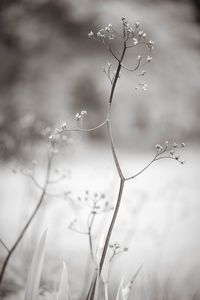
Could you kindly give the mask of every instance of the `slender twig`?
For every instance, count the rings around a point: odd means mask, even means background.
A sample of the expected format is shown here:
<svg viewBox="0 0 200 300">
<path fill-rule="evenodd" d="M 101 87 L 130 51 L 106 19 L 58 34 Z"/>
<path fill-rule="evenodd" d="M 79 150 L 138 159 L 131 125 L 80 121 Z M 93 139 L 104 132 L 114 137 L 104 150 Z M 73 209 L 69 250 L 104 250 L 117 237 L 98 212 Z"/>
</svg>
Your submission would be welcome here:
<svg viewBox="0 0 200 300">
<path fill-rule="evenodd" d="M 124 180 L 124 176 L 121 169 L 118 159 L 115 148 L 112 134 L 111 125 L 110 121 L 108 119 L 107 123 L 107 127 L 108 135 L 110 140 L 112 153 L 113 155 L 114 160 L 119 176 L 122 180 Z"/>
<path fill-rule="evenodd" d="M 75 131 L 84 132 L 88 132 L 93 131 L 101 127 L 106 124 L 107 119 L 103 121 L 103 122 L 96 126 L 91 128 L 84 128 L 80 127 L 77 123 L 77 128 L 67 128 L 56 132 L 56 134 L 60 134 L 64 132 L 70 132 Z"/>
<path fill-rule="evenodd" d="M 80 234 L 87 235 L 90 233 L 82 231 L 81 231 L 73 227 L 68 228 L 72 231 L 73 231 Z"/>
<path fill-rule="evenodd" d="M 28 220 L 15 242 L 8 252 L 8 253 L 2 267 L 0 274 L 0 284 L 1 286 L 2 282 L 5 272 L 7 266 L 10 259 L 18 245 L 22 239 L 27 230 L 32 222 L 32 221 L 36 215 L 44 199 L 46 192 L 47 187 L 48 185 L 48 181 L 50 176 L 51 166 L 53 155 L 51 154 L 49 154 L 48 158 L 48 162 L 46 176 L 44 185 L 42 193 L 38 202 L 36 206 Z"/>
<path fill-rule="evenodd" d="M 9 253 L 9 249 L 3 241 L 4 240 L 0 239 L 0 242 L 4 248 L 5 248 L 8 253 Z"/>
<path fill-rule="evenodd" d="M 94 256 L 93 246 L 92 235 L 92 229 L 96 215 L 95 213 L 90 213 L 88 217 L 88 232 L 89 240 L 90 252 L 93 263 L 96 264 Z"/>
<path fill-rule="evenodd" d="M 100 276 L 102 270 L 106 255 L 109 243 L 114 226 L 118 213 L 122 197 L 124 186 L 125 180 L 121 169 L 119 163 L 116 153 L 112 136 L 112 134 L 110 122 L 110 111 L 113 100 L 114 93 L 119 76 L 120 71 L 121 69 L 121 65 L 126 51 L 125 28 L 124 26 L 123 29 L 123 36 L 124 40 L 123 45 L 123 50 L 120 58 L 112 85 L 109 98 L 108 108 L 107 121 L 106 120 L 107 127 L 107 131 L 110 141 L 113 158 L 120 178 L 120 184 L 118 196 L 117 201 L 113 215 L 111 221 L 106 237 L 105 242 L 103 249 L 102 255 L 100 261 L 98 274 L 96 275 L 96 279 L 91 283 L 89 291 L 89 298 L 87 299 L 93 300 L 94 298 L 97 281 L 97 277 L 99 273 Z"/>
<path fill-rule="evenodd" d="M 43 190 L 43 188 L 37 181 L 33 175 L 34 174 L 29 174 L 25 172 L 22 172 L 21 174 L 30 178 L 31 178 L 31 179 L 35 185 L 35 186 L 41 190 Z M 58 198 L 60 198 L 64 195 L 60 194 L 53 194 L 46 191 L 45 195 L 51 197 Z M 51 182 L 53 181 L 48 181 L 48 185 L 51 184 L 57 183 L 55 182 L 57 181 Z M 57 182 L 59 182 L 58 180 Z"/>
<path fill-rule="evenodd" d="M 132 69 L 128 67 L 123 64 L 121 64 L 122 67 L 129 71 L 134 72 L 139 69 L 142 57 L 138 59 L 138 62 L 135 68 Z"/>
<path fill-rule="evenodd" d="M 126 178 L 125 180 L 127 181 L 133 179 L 139 175 L 147 169 L 151 164 L 157 160 L 157 153 L 155 156 L 144 168 L 134 175 Z"/>
<path fill-rule="evenodd" d="M 118 213 L 122 197 L 124 186 L 125 181 L 122 179 L 120 179 L 120 184 L 118 196 L 117 201 L 114 212 L 112 218 L 107 234 L 104 247 L 103 249 L 102 256 L 100 262 L 99 269 L 100 273 L 101 273 L 104 262 L 106 255 L 108 247 L 110 240 L 110 239 L 113 229 Z"/>
<path fill-rule="evenodd" d="M 120 60 L 115 54 L 112 49 L 110 45 L 108 48 L 109 51 L 115 59 L 119 62 Z"/>
</svg>

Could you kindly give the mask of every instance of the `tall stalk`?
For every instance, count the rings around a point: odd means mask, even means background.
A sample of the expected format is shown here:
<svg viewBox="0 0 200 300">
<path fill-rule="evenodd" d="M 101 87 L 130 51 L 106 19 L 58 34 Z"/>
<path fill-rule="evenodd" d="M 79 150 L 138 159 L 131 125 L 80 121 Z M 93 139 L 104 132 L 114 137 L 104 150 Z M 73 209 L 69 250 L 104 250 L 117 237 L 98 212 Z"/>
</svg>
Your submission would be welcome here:
<svg viewBox="0 0 200 300">
<path fill-rule="evenodd" d="M 24 236 L 24 235 L 31 224 L 37 213 L 43 202 L 46 192 L 48 186 L 51 168 L 52 161 L 53 155 L 51 152 L 48 156 L 47 170 L 46 173 L 44 186 L 43 186 L 41 195 L 40 196 L 39 200 L 36 206 L 25 225 L 20 233 L 18 237 L 11 248 L 5 247 L 7 250 L 7 255 L 3 263 L 0 273 L 0 287 L 1 287 L 5 272 L 5 271 L 10 260 L 14 252 Z"/>
<path fill-rule="evenodd" d="M 108 248 L 119 210 L 123 195 L 123 193 L 126 181 L 132 180 L 141 174 L 153 163 L 158 160 L 167 158 L 174 159 L 182 163 L 184 162 L 179 160 L 179 156 L 175 156 L 175 148 L 185 147 L 183 142 L 179 147 L 175 142 L 172 146 L 167 140 L 164 146 L 156 145 L 156 152 L 152 160 L 143 168 L 138 172 L 128 177 L 125 177 L 117 155 L 112 132 L 112 128 L 110 116 L 112 107 L 113 100 L 118 80 L 120 77 L 120 72 L 122 68 L 133 73 L 141 67 L 151 62 L 152 57 L 148 55 L 145 59 L 142 55 L 138 55 L 136 64 L 134 68 L 130 68 L 124 65 L 123 61 L 127 50 L 142 44 L 146 46 L 151 53 L 155 43 L 152 40 L 146 41 L 146 33 L 140 29 L 140 25 L 137 21 L 134 28 L 131 27 L 124 17 L 122 17 L 122 35 L 118 34 L 110 24 L 104 29 L 99 30 L 96 36 L 92 31 L 87 35 L 91 38 L 103 43 L 117 62 L 117 67 L 113 77 L 111 75 L 112 64 L 108 63 L 107 69 L 104 67 L 104 71 L 108 78 L 111 84 L 111 87 L 108 101 L 107 116 L 105 120 L 97 126 L 90 128 L 83 128 L 83 119 L 87 114 L 86 110 L 76 114 L 77 126 L 75 129 L 66 128 L 66 123 L 63 124 L 60 129 L 55 130 L 57 135 L 65 131 L 77 131 L 88 132 L 96 130 L 106 125 L 107 134 L 110 144 L 112 155 L 117 171 L 119 178 L 119 189 L 114 210 L 106 236 L 98 268 L 95 272 L 86 297 L 86 300 L 93 300 L 96 296 L 96 287 L 98 283 L 98 276 L 100 276 L 104 265 Z M 120 58 L 115 54 L 111 46 L 111 42 L 114 38 L 116 36 L 123 40 L 123 44 Z M 142 81 L 137 88 L 141 88 L 141 90 L 146 91 L 147 84 Z M 143 76 L 147 72 L 143 70 L 137 75 Z"/>
</svg>

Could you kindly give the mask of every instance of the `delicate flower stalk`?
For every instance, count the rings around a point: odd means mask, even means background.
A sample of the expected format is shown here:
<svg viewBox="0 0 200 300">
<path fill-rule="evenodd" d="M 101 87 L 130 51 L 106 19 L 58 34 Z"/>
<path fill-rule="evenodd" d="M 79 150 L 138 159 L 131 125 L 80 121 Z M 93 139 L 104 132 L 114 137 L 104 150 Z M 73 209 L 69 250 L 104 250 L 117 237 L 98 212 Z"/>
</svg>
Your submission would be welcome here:
<svg viewBox="0 0 200 300">
<path fill-rule="evenodd" d="M 145 167 L 135 174 L 128 177 L 125 176 L 124 171 L 121 166 L 118 157 L 114 143 L 112 132 L 112 128 L 110 116 L 113 101 L 117 83 L 122 69 L 133 72 L 138 70 L 145 65 L 151 63 L 152 59 L 151 53 L 154 47 L 154 41 L 147 39 L 147 34 L 142 30 L 139 22 L 136 22 L 134 26 L 131 26 L 128 22 L 125 17 L 122 17 L 122 35 L 116 32 L 112 25 L 110 24 L 104 28 L 100 29 L 96 34 L 92 31 L 88 34 L 89 38 L 95 39 L 106 47 L 113 57 L 117 62 L 117 66 L 115 71 L 113 71 L 113 65 L 109 64 L 104 68 L 104 72 L 108 78 L 111 84 L 110 94 L 108 100 L 107 118 L 100 124 L 91 128 L 83 128 L 82 121 L 84 114 L 77 113 L 76 118 L 77 124 L 77 128 L 63 130 L 61 126 L 60 134 L 64 131 L 90 131 L 98 129 L 105 125 L 107 130 L 107 135 L 110 142 L 111 150 L 116 169 L 117 169 L 119 180 L 119 189 L 114 210 L 108 230 L 105 237 L 105 241 L 99 263 L 98 271 L 95 270 L 94 276 L 89 288 L 89 291 L 85 300 L 94 300 L 97 294 L 98 283 L 104 264 L 111 237 L 117 217 L 121 203 L 125 184 L 127 181 L 132 180 L 141 174 L 153 163 L 158 160 L 167 158 L 176 160 L 182 164 L 184 163 L 175 152 L 175 150 L 185 146 L 184 142 L 180 145 L 174 143 L 171 147 L 168 141 L 162 146 L 158 144 L 156 146 L 156 152 L 153 158 Z M 124 65 L 123 61 L 127 51 L 131 48 L 137 47 L 144 44 L 150 53 L 146 56 L 142 55 L 138 55 L 135 66 L 133 67 L 128 67 Z M 122 44 L 121 55 L 118 57 L 114 52 L 112 45 L 112 41 L 116 38 L 121 39 Z M 139 84 L 138 89 L 139 87 L 143 91 L 147 91 L 147 83 L 144 81 Z M 121 293 L 123 282 L 120 284 L 116 300 L 117 298 L 118 300 Z M 142 69 L 138 75 L 143 77 L 147 72 Z M 105 292 L 107 297 L 107 289 Z"/>
<path fill-rule="evenodd" d="M 51 147 L 51 149 L 48 155 L 47 169 L 46 171 L 45 182 L 43 187 L 39 186 L 42 190 L 39 200 L 35 208 L 31 214 L 28 220 L 11 248 L 8 248 L 7 246 L 7 255 L 3 263 L 0 273 L 0 286 L 1 286 L 4 276 L 7 266 L 13 254 L 24 236 L 28 228 L 29 228 L 38 212 L 44 200 L 46 194 L 50 176 L 52 164 L 52 162 L 54 154 Z"/>
</svg>

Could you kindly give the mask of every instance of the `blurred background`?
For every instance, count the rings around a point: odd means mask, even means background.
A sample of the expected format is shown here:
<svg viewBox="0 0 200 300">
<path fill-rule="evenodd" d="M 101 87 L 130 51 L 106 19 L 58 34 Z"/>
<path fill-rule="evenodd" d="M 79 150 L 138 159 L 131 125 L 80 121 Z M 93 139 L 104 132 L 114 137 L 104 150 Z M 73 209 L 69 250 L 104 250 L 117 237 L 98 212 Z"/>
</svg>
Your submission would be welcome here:
<svg viewBox="0 0 200 300">
<path fill-rule="evenodd" d="M 0 157 L 1 163 L 0 180 L 1 184 L 0 197 L 0 237 L 11 246 L 38 198 L 39 192 L 29 179 L 12 171 L 18 167 L 29 168 L 32 160 L 37 159 L 37 176 L 42 183 L 45 170 L 48 133 L 65 122 L 73 127 L 75 114 L 83 110 L 89 112 L 84 126 L 93 127 L 105 119 L 110 84 L 102 70 L 107 62 L 115 63 L 103 46 L 98 42 L 88 38 L 88 34 L 91 30 L 95 32 L 111 23 L 118 30 L 123 15 L 132 24 L 139 20 L 149 39 L 156 41 L 152 63 L 147 66 L 147 73 L 144 79 L 149 86 L 146 92 L 134 89 L 142 80 L 135 74 L 123 71 L 114 97 L 112 116 L 115 140 L 121 162 L 128 175 L 141 169 L 151 158 L 154 152 L 154 145 L 167 141 L 186 142 L 187 148 L 181 155 L 188 162 L 183 167 L 171 162 L 163 162 L 137 179 L 134 185 L 128 184 L 125 196 L 127 202 L 121 213 L 114 238 L 124 245 L 130 245 L 130 250 L 126 255 L 126 264 L 123 260 L 124 270 L 129 276 L 143 263 L 145 267 L 138 281 L 137 299 L 151 295 L 152 299 L 159 298 L 162 294 L 171 299 L 200 299 L 199 284 L 200 275 L 199 210 L 199 191 L 200 93 L 200 1 L 140 0 L 131 1 L 101 0 L 84 0 L 80 1 L 66 0 L 0 0 Z M 28 234 L 10 265 L 4 285 L 6 298 L 11 299 L 17 291 L 23 291 L 28 267 L 22 266 L 22 258 L 26 252 L 27 261 L 31 259 L 32 251 L 29 242 L 37 239 L 42 229 L 48 222 L 52 228 L 49 240 L 49 259 L 53 262 L 46 267 L 44 281 L 55 288 L 57 278 L 51 279 L 53 267 L 57 268 L 62 259 L 67 259 L 72 274 L 71 283 L 75 299 L 79 297 L 82 283 L 81 275 L 84 269 L 77 256 L 80 237 L 68 232 L 67 224 L 81 212 L 63 199 L 51 200 L 45 204 L 32 229 Z M 52 188 L 53 192 L 71 192 L 72 198 L 81 197 L 85 190 L 106 194 L 110 202 L 115 201 L 118 185 L 117 176 L 110 152 L 105 130 L 100 129 L 89 134 L 70 134 L 70 144 L 60 152 L 56 159 L 54 173 L 56 177 L 62 168 L 68 174 L 63 182 Z M 134 67 L 135 57 L 129 56 L 128 66 Z M 83 252 L 87 250 L 87 242 L 81 237 Z M 113 287 L 121 276 L 121 272 L 113 278 Z M 0 249 L 1 261 L 5 256 L 5 251 Z M 16 278 L 20 268 L 21 271 L 22 279 Z M 56 237 L 58 245 L 51 250 Z"/>
</svg>

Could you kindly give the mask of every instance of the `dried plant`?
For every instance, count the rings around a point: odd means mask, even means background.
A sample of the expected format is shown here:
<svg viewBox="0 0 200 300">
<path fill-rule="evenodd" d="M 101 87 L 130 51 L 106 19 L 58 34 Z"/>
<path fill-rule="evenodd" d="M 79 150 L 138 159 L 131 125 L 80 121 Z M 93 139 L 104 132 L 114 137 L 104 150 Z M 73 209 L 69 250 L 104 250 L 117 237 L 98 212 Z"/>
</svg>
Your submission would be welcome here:
<svg viewBox="0 0 200 300">
<path fill-rule="evenodd" d="M 37 162 L 36 161 L 32 161 L 31 167 L 28 169 L 18 168 L 20 169 L 13 169 L 13 172 L 21 174 L 30 178 L 36 187 L 41 190 L 41 194 L 39 198 L 38 202 L 18 236 L 13 244 L 13 246 L 9 248 L 3 240 L 1 238 L 0 241 L 1 245 L 3 246 L 7 253 L 1 269 L 0 272 L 0 286 L 1 286 L 6 269 L 9 262 L 19 244 L 23 238 L 26 232 L 32 223 L 40 208 L 45 198 L 45 196 L 58 197 L 64 196 L 61 194 L 52 194 L 48 192 L 48 188 L 50 184 L 52 184 L 61 180 L 66 176 L 63 174 L 54 180 L 51 180 L 52 166 L 53 160 L 58 151 L 59 141 L 59 140 L 55 141 L 54 139 L 54 141 L 50 143 L 50 146 L 48 150 L 47 161 L 46 173 L 43 186 L 37 180 L 34 173 Z"/>
<path fill-rule="evenodd" d="M 65 122 L 49 136 L 50 145 L 55 145 L 60 137 L 64 136 L 66 132 L 72 131 L 87 132 L 94 131 L 102 127 L 106 127 L 108 137 L 113 158 L 119 179 L 119 186 L 118 195 L 114 207 L 107 202 L 104 194 L 96 194 L 92 196 L 87 191 L 83 200 L 81 197 L 77 201 L 82 205 L 89 207 L 89 213 L 87 217 L 87 224 L 85 230 L 80 229 L 76 219 L 69 224 L 69 228 L 78 233 L 87 235 L 88 237 L 91 258 L 94 264 L 94 273 L 85 300 L 93 300 L 99 298 L 99 289 L 101 279 L 104 285 L 104 291 L 105 299 L 108 300 L 108 282 L 110 265 L 114 257 L 120 253 L 129 250 L 125 247 L 120 247 L 119 243 L 111 243 L 111 237 L 122 200 L 124 188 L 127 181 L 132 180 L 141 174 L 155 162 L 162 159 L 174 159 L 182 164 L 184 163 L 176 152 L 180 148 L 185 147 L 184 143 L 178 144 L 176 143 L 170 144 L 167 140 L 164 145 L 155 145 L 155 154 L 148 164 L 138 172 L 127 177 L 119 161 L 112 133 L 112 125 L 111 114 L 115 91 L 122 70 L 130 72 L 137 72 L 137 76 L 144 77 L 146 72 L 143 67 L 152 62 L 152 51 L 154 47 L 154 42 L 148 39 L 147 35 L 141 27 L 140 23 L 136 22 L 132 27 L 129 23 L 123 16 L 121 20 L 122 33 L 117 32 L 111 24 L 101 29 L 96 34 L 92 31 L 88 34 L 89 38 L 99 42 L 104 45 L 116 62 L 116 66 L 108 62 L 103 70 L 106 75 L 111 85 L 107 106 L 107 111 L 105 119 L 99 124 L 91 128 L 85 128 L 83 120 L 87 117 L 87 111 L 83 110 L 75 115 L 76 126 L 70 128 Z M 38 184 L 32 175 L 30 176 L 37 186 L 43 190 L 38 204 L 20 235 L 10 251 L 3 241 L 0 241 L 8 252 L 0 277 L 1 281 L 6 267 L 10 257 L 19 243 L 37 212 L 45 196 L 50 174 L 52 157 L 51 155 L 49 158 L 45 184 L 43 188 Z M 93 226 L 97 215 L 109 210 L 114 210 L 107 232 L 105 232 L 98 245 L 94 245 L 93 234 Z M 148 53 L 139 55 L 135 59 L 135 66 L 128 66 L 124 64 L 124 59 L 128 51 L 142 45 L 146 47 Z M 122 278 L 115 300 L 122 298 L 128 300 L 133 283 L 141 268 L 136 273 L 128 284 L 124 286 L 124 278 Z M 58 299 L 64 299 L 64 291 L 66 291 L 66 299 L 69 299 L 69 292 L 65 264 L 64 266 L 58 295 Z M 120 41 L 121 47 L 119 56 L 114 52 L 113 42 L 116 38 Z M 145 92 L 147 89 L 147 83 L 143 80 L 136 88 Z"/>
<path fill-rule="evenodd" d="M 148 164 L 138 172 L 128 177 L 125 176 L 125 171 L 123 170 L 119 161 L 113 137 L 112 131 L 111 112 L 114 95 L 117 83 L 121 75 L 122 70 L 133 72 L 138 71 L 137 75 L 144 77 L 147 71 L 142 68 L 153 60 L 151 54 L 154 47 L 154 41 L 148 39 L 146 34 L 138 21 L 132 27 L 128 22 L 123 16 L 121 20 L 122 28 L 122 33 L 118 33 L 111 24 L 101 29 L 96 34 L 92 31 L 88 34 L 89 38 L 97 41 L 101 43 L 105 46 L 117 63 L 117 67 L 108 62 L 103 70 L 109 80 L 111 85 L 107 110 L 107 116 L 101 123 L 94 127 L 90 128 L 85 128 L 83 125 L 83 121 L 87 115 L 87 111 L 83 110 L 75 115 L 76 123 L 76 128 L 69 128 L 65 122 L 60 128 L 57 128 L 54 134 L 50 136 L 51 140 L 55 138 L 57 134 L 61 134 L 68 131 L 73 131 L 88 132 L 93 131 L 101 127 L 106 126 L 107 130 L 107 135 L 109 139 L 113 158 L 119 177 L 119 189 L 115 207 L 108 231 L 106 233 L 101 255 L 100 259 L 88 292 L 86 299 L 91 300 L 95 299 L 97 287 L 98 278 L 101 274 L 104 266 L 109 245 L 112 233 L 119 210 L 123 194 L 125 183 L 130 180 L 134 179 L 141 174 L 155 162 L 162 159 L 174 159 L 182 164 L 184 163 L 176 153 L 175 151 L 179 148 L 185 147 L 184 142 L 179 145 L 175 143 L 171 145 L 167 140 L 163 146 L 158 144 L 154 147 L 156 148 L 155 154 Z M 126 66 L 124 63 L 124 59 L 127 52 L 136 47 L 141 45 L 145 45 L 148 51 L 146 55 L 142 54 L 137 56 L 135 66 Z M 94 261 L 93 249 L 91 235 L 91 229 L 96 213 L 93 211 L 89 217 L 88 233 L 90 242 L 90 250 L 93 261 Z M 113 51 L 113 40 L 119 39 L 122 45 L 121 52 L 119 56 Z M 136 88 L 146 92 L 147 89 L 147 84 L 144 80 Z M 73 223 L 71 225 L 71 229 L 76 230 Z M 122 289 L 122 282 L 121 284 L 119 289 Z"/>
</svg>

